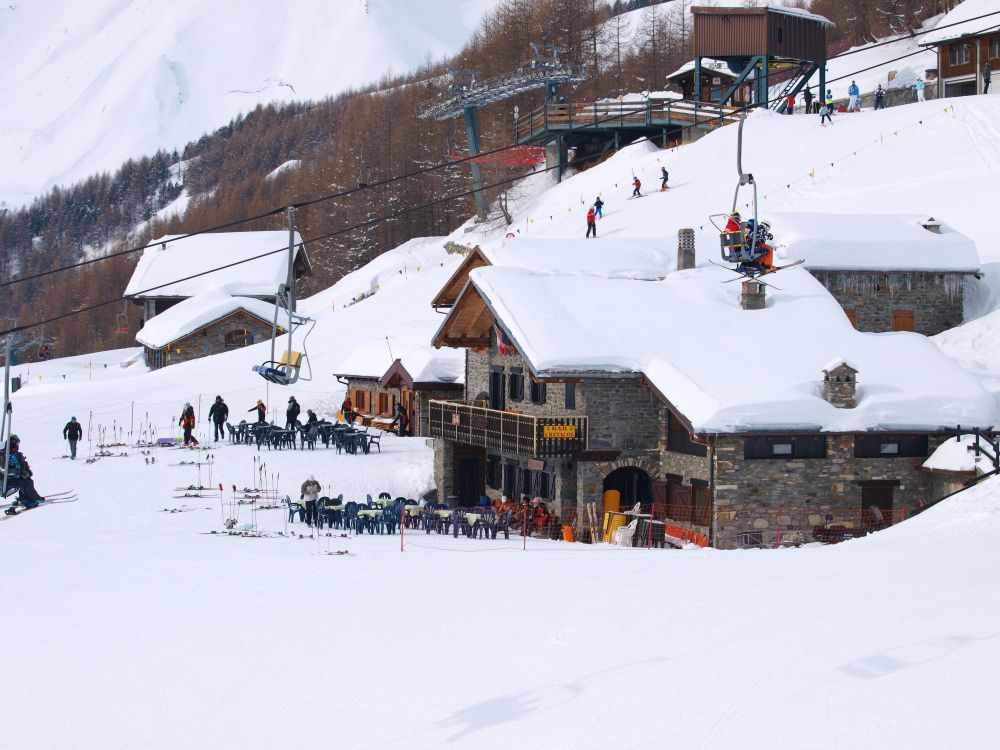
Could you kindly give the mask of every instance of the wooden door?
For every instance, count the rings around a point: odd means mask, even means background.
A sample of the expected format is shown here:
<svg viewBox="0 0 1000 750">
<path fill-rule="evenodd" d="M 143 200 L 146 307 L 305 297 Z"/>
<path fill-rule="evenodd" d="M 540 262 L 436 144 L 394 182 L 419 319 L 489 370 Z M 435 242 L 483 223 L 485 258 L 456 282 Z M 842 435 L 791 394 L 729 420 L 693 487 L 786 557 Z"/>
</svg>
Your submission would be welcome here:
<svg viewBox="0 0 1000 750">
<path fill-rule="evenodd" d="M 892 331 L 907 331 L 911 332 L 915 331 L 915 317 L 913 311 L 903 310 L 897 310 L 893 312 Z"/>
<path fill-rule="evenodd" d="M 892 524 L 893 514 L 893 485 L 880 484 L 878 485 L 862 485 L 861 515 L 863 527 L 867 530 L 876 530 Z"/>
</svg>

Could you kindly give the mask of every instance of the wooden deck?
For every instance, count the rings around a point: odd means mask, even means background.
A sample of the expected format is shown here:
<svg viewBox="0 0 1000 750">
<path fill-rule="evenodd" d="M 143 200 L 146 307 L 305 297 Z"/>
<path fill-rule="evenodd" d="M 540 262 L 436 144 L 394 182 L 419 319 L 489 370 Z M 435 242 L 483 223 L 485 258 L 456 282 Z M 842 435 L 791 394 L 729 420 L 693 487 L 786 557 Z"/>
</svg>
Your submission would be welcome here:
<svg viewBox="0 0 1000 750">
<path fill-rule="evenodd" d="M 738 108 L 680 99 L 665 99 L 642 102 L 626 102 L 554 103 L 545 105 L 518 118 L 515 123 L 515 141 L 519 144 L 543 141 L 566 131 L 587 132 L 693 126 L 708 130 L 739 121 Z"/>
</svg>

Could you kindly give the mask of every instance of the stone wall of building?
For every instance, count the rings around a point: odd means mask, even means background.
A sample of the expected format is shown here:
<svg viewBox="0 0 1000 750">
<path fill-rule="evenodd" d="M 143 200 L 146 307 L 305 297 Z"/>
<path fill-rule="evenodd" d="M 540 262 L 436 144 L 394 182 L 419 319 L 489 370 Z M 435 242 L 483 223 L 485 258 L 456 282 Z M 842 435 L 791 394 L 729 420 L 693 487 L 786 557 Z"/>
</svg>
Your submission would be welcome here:
<svg viewBox="0 0 1000 750">
<path fill-rule="evenodd" d="M 932 476 L 918 469 L 923 459 L 914 457 L 894 458 L 854 458 L 854 434 L 831 434 L 826 436 L 826 458 L 805 458 L 744 459 L 744 437 L 735 435 L 717 436 L 714 449 L 713 516 L 712 542 L 714 547 L 771 546 L 780 542 L 814 541 L 811 529 L 824 524 L 845 522 L 858 526 L 862 507 L 862 482 L 899 482 L 893 491 L 893 508 L 910 511 L 935 498 Z M 940 443 L 938 438 L 929 439 L 929 454 Z"/>
<path fill-rule="evenodd" d="M 270 339 L 272 330 L 271 324 L 241 311 L 238 311 L 175 341 L 160 350 L 145 349 L 146 364 L 153 368 L 166 366 L 232 350 Z M 244 330 L 248 332 L 246 343 L 238 345 L 226 344 L 227 334 L 238 334 Z"/>
<path fill-rule="evenodd" d="M 838 271 L 813 270 L 812 274 L 823 284 L 845 310 L 854 312 L 856 328 L 861 331 L 874 332 L 892 331 L 894 312 L 912 312 L 914 317 L 914 331 L 930 336 L 960 325 L 963 321 L 964 290 L 967 283 L 973 283 L 969 276 L 955 274 L 925 273 Z"/>
</svg>

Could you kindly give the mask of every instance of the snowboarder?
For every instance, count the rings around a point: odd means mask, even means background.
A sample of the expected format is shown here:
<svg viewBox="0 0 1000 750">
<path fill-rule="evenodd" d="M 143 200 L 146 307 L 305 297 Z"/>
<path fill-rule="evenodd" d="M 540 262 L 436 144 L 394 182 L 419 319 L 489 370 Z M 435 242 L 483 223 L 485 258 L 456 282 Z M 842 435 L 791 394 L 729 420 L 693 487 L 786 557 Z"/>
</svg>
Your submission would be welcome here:
<svg viewBox="0 0 1000 750">
<path fill-rule="evenodd" d="M 586 238 L 590 238 L 592 234 L 595 239 L 596 237 L 596 225 L 595 210 L 592 206 L 588 211 L 586 216 L 587 226 Z"/>
<path fill-rule="evenodd" d="M 669 173 L 665 167 L 661 167 L 661 191 L 669 189 L 667 184 L 669 177 Z"/>
<path fill-rule="evenodd" d="M 349 395 L 346 395 L 342 403 L 341 410 L 344 419 L 349 425 L 354 421 L 355 413 L 353 410 L 353 405 Z"/>
<path fill-rule="evenodd" d="M 598 195 L 595 201 L 593 208 L 594 208 L 596 218 L 602 218 L 603 216 L 602 211 L 604 203 Z"/>
<path fill-rule="evenodd" d="M 989 62 L 985 62 L 982 72 L 983 84 L 983 95 L 988 94 L 991 82 L 991 68 Z"/>
<path fill-rule="evenodd" d="M 257 411 L 257 424 L 266 424 L 266 407 L 262 401 L 258 399 L 256 405 L 247 411 L 252 412 Z"/>
<path fill-rule="evenodd" d="M 32 479 L 33 473 L 24 456 L 19 450 L 20 440 L 16 434 L 12 434 L 8 440 L 9 448 L 0 448 L 0 474 L 6 467 L 7 489 L 13 487 L 17 489 L 20 504 L 26 508 L 33 508 L 46 500 L 38 494 Z"/>
<path fill-rule="evenodd" d="M 227 404 L 225 404 L 221 395 L 217 395 L 215 401 L 211 407 L 208 415 L 214 426 L 214 441 L 218 441 L 220 438 L 225 439 L 225 424 L 228 419 L 229 409 Z"/>
<path fill-rule="evenodd" d="M 824 104 L 820 109 L 821 125 L 825 127 L 826 121 L 829 121 L 832 126 L 832 121 L 831 110 L 828 105 Z"/>
<path fill-rule="evenodd" d="M 394 409 L 395 414 L 390 427 L 396 427 L 398 436 L 403 437 L 408 434 L 409 420 L 409 416 L 405 408 L 401 402 L 396 402 Z M 595 234 L 596 237 L 596 229 Z"/>
<path fill-rule="evenodd" d="M 795 100 L 794 94 L 789 94 L 786 98 L 786 106 L 785 113 L 791 116 L 794 112 Z"/>
<path fill-rule="evenodd" d="M 69 422 L 65 425 L 63 432 L 63 437 L 68 440 L 70 451 L 70 458 L 75 461 L 77 449 L 77 443 L 82 437 L 82 427 L 74 415 Z"/>
<path fill-rule="evenodd" d="M 305 518 L 307 525 L 311 527 L 317 516 L 317 501 L 321 490 L 321 486 L 311 474 L 302 485 L 300 499 L 302 499 L 305 510 Z"/>
<path fill-rule="evenodd" d="M 294 396 L 289 396 L 288 405 L 286 409 L 286 429 L 295 429 L 298 425 L 298 418 L 301 408 Z"/>
<path fill-rule="evenodd" d="M 881 85 L 879 84 L 876 90 L 875 94 L 874 109 L 876 110 L 885 108 L 884 102 L 885 92 Z"/>
<path fill-rule="evenodd" d="M 806 87 L 803 93 L 803 96 L 805 104 L 805 113 L 810 114 L 812 110 L 813 95 L 810 88 Z"/>
<path fill-rule="evenodd" d="M 925 101 L 925 83 L 922 79 L 918 79 L 914 87 L 915 88 L 918 102 L 922 102 Z"/>
<path fill-rule="evenodd" d="M 853 112 L 858 110 L 858 104 L 859 88 L 853 80 L 848 90 L 849 98 L 848 111 Z"/>
<path fill-rule="evenodd" d="M 640 190 L 641 186 L 641 182 L 637 176 L 633 179 L 633 185 L 634 189 L 633 192 L 632 197 L 642 197 Z"/>
<path fill-rule="evenodd" d="M 193 407 L 190 403 L 185 403 L 180 417 L 179 424 L 183 429 L 183 447 L 187 448 L 197 446 L 198 442 L 192 433 L 196 423 L 195 413 Z"/>
</svg>

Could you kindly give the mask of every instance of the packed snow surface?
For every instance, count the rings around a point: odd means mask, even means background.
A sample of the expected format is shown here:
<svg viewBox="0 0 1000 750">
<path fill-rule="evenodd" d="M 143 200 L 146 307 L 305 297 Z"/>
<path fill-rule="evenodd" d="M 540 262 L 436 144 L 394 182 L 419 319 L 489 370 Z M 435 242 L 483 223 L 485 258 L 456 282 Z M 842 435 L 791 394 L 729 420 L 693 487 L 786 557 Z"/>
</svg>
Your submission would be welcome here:
<svg viewBox="0 0 1000 750">
<path fill-rule="evenodd" d="M 496 0 L 289 0 L 277 6 L 272 0 L 205 2 L 198 0 L 10 0 L 0 7 L 0 98 L 0 202 L 22 205 L 49 188 L 117 169 L 126 159 L 179 148 L 263 103 L 316 100 L 377 81 L 380 75 L 409 73 L 430 58 L 435 60 L 459 52 L 485 12 L 496 6 Z"/>
<path fill-rule="evenodd" d="M 152 240 L 143 253 L 124 292 L 124 296 L 175 297 L 189 297 L 206 291 L 222 289 L 234 295 L 275 296 L 279 286 L 287 281 L 289 235 L 287 231 L 258 231 L 254 232 L 224 232 L 203 234 L 179 239 L 180 235 L 169 235 Z M 295 232 L 294 241 L 296 257 L 302 250 L 301 237 Z"/>
</svg>

